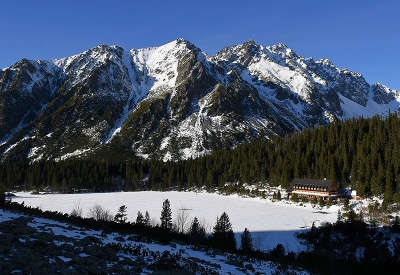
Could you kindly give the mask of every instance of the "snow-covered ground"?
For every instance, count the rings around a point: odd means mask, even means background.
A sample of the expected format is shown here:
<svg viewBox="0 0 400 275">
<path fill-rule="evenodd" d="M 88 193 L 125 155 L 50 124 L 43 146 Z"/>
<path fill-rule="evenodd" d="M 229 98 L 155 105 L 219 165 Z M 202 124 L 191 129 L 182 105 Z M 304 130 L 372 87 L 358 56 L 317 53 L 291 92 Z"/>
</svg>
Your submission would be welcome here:
<svg viewBox="0 0 400 275">
<path fill-rule="evenodd" d="M 89 208 L 98 203 L 115 215 L 119 207 L 123 205 L 127 206 L 128 221 L 135 221 L 138 210 L 144 214 L 147 210 L 153 222 L 159 222 L 162 204 L 165 199 L 169 199 L 174 221 L 176 216 L 183 209 L 189 213 L 189 223 L 195 216 L 204 223 L 208 232 L 211 232 L 218 216 L 225 212 L 229 217 L 239 245 L 240 243 L 240 236 L 246 227 L 251 232 L 255 249 L 268 250 L 280 243 L 289 251 L 298 251 L 304 249 L 293 234 L 309 228 L 313 223 L 317 226 L 324 222 L 336 222 L 338 206 L 320 209 L 311 207 L 311 205 L 301 206 L 286 201 L 274 202 L 268 199 L 252 198 L 242 198 L 235 195 L 228 196 L 206 193 L 184 192 L 161 192 L 147 191 L 144 192 L 85 193 L 81 194 L 49 194 L 33 195 L 29 193 L 15 193 L 16 197 L 13 197 L 13 201 L 47 210 L 69 213 L 79 204 L 83 209 L 83 216 L 87 216 Z"/>
<path fill-rule="evenodd" d="M 253 272 L 244 268 L 239 268 L 231 263 L 227 255 L 221 254 L 216 255 L 207 253 L 203 251 L 192 250 L 190 247 L 174 243 L 170 245 L 164 245 L 157 243 L 150 243 L 134 241 L 128 235 L 120 235 L 116 233 L 104 234 L 100 231 L 92 230 L 82 230 L 81 228 L 64 223 L 41 218 L 35 218 L 27 224 L 39 232 L 50 232 L 56 235 L 61 235 L 67 237 L 66 241 L 53 240 L 56 245 L 60 246 L 68 244 L 71 245 L 70 237 L 75 240 L 80 240 L 88 237 L 92 237 L 96 239 L 103 245 L 117 243 L 123 246 L 138 247 L 146 253 L 150 252 L 163 253 L 168 250 L 171 254 L 176 254 L 180 255 L 181 262 L 184 261 L 195 262 L 206 268 L 216 271 L 220 274 L 255 274 L 261 272 L 264 274 L 276 274 L 276 270 L 277 266 L 266 261 L 252 261 Z M 19 214 L 7 212 L 0 209 L 0 223 L 18 218 L 22 215 Z M 119 261 L 126 264 L 122 259 L 126 258 L 136 261 L 137 256 L 122 251 L 118 251 Z M 74 270 L 72 264 L 72 258 L 66 257 L 62 255 L 55 257 L 61 259 L 67 267 L 71 264 L 68 270 Z M 150 256 L 143 256 L 142 259 L 150 262 L 155 259 Z M 292 274 L 306 275 L 309 272 L 299 270 Z M 139 274 L 149 274 L 153 271 L 145 269 Z M 82 258 L 89 257 L 85 252 L 78 255 Z M 56 261 L 57 259 L 49 257 L 48 261 Z M 117 263 L 112 262 L 107 265 L 111 266 Z M 25 239 L 19 239 L 20 242 L 25 242 Z M 19 274 L 21 270 L 14 270 Z M 81 249 L 78 246 L 74 249 Z"/>
</svg>

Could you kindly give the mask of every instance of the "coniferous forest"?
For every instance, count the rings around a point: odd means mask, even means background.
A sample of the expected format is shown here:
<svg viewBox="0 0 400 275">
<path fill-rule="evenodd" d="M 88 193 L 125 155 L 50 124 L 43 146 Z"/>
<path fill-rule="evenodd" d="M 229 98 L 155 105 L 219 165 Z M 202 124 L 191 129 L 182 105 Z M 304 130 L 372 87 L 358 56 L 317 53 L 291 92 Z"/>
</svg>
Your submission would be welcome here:
<svg viewBox="0 0 400 275">
<path fill-rule="evenodd" d="M 286 187 L 292 178 L 328 178 L 336 181 L 341 188 L 350 187 L 357 190 L 359 196 L 383 196 L 385 203 L 400 202 L 400 118 L 398 114 L 390 114 L 386 117 L 358 118 L 292 133 L 282 137 L 276 137 L 269 140 L 257 140 L 237 146 L 233 149 L 222 149 L 200 158 L 181 161 L 168 161 L 118 158 L 118 155 L 101 155 L 57 161 L 42 161 L 31 163 L 1 163 L 0 168 L 0 183 L 2 188 L 9 190 L 16 189 L 65 192 L 159 190 L 181 190 L 204 187 L 209 191 L 220 190 L 230 193 L 239 191 L 236 183 L 259 184 L 268 181 L 270 185 Z"/>
</svg>

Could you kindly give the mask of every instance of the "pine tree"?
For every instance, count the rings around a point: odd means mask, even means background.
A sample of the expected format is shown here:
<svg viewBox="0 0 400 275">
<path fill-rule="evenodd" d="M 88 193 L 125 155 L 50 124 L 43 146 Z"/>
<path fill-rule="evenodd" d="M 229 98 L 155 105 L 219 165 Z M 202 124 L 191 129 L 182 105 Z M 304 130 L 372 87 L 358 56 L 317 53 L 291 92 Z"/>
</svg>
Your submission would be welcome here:
<svg viewBox="0 0 400 275">
<path fill-rule="evenodd" d="M 164 200 L 162 208 L 160 220 L 161 222 L 161 228 L 168 229 L 166 230 L 171 230 L 172 228 L 172 212 L 170 207 L 170 203 L 168 199 Z"/>
<path fill-rule="evenodd" d="M 253 250 L 252 238 L 251 234 L 246 227 L 242 235 L 241 236 L 241 250 L 244 255 L 250 255 Z"/>
<path fill-rule="evenodd" d="M 115 215 L 114 220 L 115 221 L 119 223 L 125 223 L 127 219 L 127 213 L 126 215 L 127 207 L 124 205 L 122 205 L 118 210 L 117 214 Z"/>
</svg>

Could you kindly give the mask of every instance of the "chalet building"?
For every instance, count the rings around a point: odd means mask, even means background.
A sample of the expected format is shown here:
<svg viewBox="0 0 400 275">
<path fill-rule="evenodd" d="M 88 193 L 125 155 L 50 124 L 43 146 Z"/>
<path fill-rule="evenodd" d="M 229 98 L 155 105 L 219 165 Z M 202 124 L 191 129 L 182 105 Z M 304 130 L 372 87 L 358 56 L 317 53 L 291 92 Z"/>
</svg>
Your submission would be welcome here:
<svg viewBox="0 0 400 275">
<path fill-rule="evenodd" d="M 337 186 L 335 182 L 331 180 L 306 179 L 302 179 L 296 178 L 290 184 L 287 190 L 287 195 L 289 200 L 295 193 L 300 198 L 306 198 L 311 199 L 315 197 L 318 199 L 322 197 L 325 201 L 329 198 L 335 199 L 339 197 L 339 191 Z"/>
</svg>

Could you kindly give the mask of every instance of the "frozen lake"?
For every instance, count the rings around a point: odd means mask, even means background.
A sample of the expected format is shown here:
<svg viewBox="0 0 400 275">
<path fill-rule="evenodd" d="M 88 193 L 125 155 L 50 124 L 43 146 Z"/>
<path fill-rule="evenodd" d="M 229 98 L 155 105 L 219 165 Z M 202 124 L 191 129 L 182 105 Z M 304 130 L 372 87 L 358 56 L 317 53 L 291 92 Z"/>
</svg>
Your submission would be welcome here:
<svg viewBox="0 0 400 275">
<path fill-rule="evenodd" d="M 336 222 L 338 206 L 333 206 L 328 209 L 313 208 L 309 205 L 305 206 L 300 206 L 286 201 L 274 202 L 268 199 L 252 198 L 241 198 L 236 195 L 226 196 L 216 194 L 188 192 L 178 192 L 174 191 L 166 192 L 145 191 L 141 192 L 88 193 L 78 194 L 55 194 L 33 195 L 29 193 L 17 193 L 13 200 L 30 206 L 39 207 L 43 210 L 59 211 L 69 214 L 78 203 L 83 209 L 83 216 L 86 216 L 90 207 L 96 204 L 101 205 L 115 215 L 119 207 L 123 205 L 127 206 L 127 219 L 135 222 L 138 210 L 144 214 L 147 210 L 153 222 L 159 222 L 162 204 L 165 199 L 170 199 L 173 221 L 183 207 L 189 214 L 189 223 L 196 216 L 205 226 L 208 232 L 211 232 L 218 216 L 224 212 L 228 214 L 237 238 L 238 244 L 240 244 L 240 236 L 246 227 L 251 232 L 255 249 L 267 250 L 273 248 L 280 242 L 287 250 L 298 251 L 303 249 L 293 234 L 311 227 L 313 221 L 317 227 L 323 222 Z"/>
</svg>

